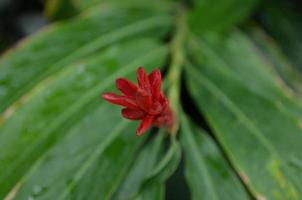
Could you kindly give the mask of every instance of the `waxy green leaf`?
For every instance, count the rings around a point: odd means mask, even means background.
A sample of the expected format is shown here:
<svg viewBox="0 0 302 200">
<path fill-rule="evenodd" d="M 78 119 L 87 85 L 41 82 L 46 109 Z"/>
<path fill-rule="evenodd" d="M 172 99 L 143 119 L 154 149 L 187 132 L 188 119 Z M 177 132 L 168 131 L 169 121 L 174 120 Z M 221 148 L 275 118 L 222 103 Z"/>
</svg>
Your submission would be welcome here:
<svg viewBox="0 0 302 200">
<path fill-rule="evenodd" d="M 258 27 L 251 27 L 248 31 L 250 37 L 254 42 L 262 55 L 264 56 L 266 61 L 272 65 L 274 70 L 276 71 L 281 78 L 284 83 L 287 86 L 291 89 L 290 95 L 295 96 L 301 103 L 302 85 L 302 77 L 301 73 L 299 73 L 298 69 L 294 66 L 287 56 L 282 53 L 282 49 L 277 45 L 276 41 L 262 30 Z"/>
<path fill-rule="evenodd" d="M 147 0 L 101 0 L 69 0 L 74 8 L 76 8 L 79 12 L 82 11 L 88 10 L 94 7 L 99 6 L 107 6 L 108 4 L 113 5 L 111 4 L 115 5 L 127 8 L 127 7 L 138 6 L 142 8 L 153 8 L 163 10 L 171 10 L 172 6 L 171 2 L 174 0 L 155 0 L 151 1 Z"/>
<path fill-rule="evenodd" d="M 140 191 L 142 192 L 150 187 L 158 185 L 164 183 L 173 173 L 176 170 L 181 158 L 181 148 L 179 143 L 175 138 L 171 138 L 170 144 L 169 148 L 162 158 L 153 169 L 146 177 L 144 181 L 141 186 Z"/>
<path fill-rule="evenodd" d="M 239 31 L 234 31 L 224 35 L 212 33 L 201 37 L 193 37 L 195 38 L 192 42 L 191 46 L 192 48 L 193 60 L 201 64 L 212 66 L 223 73 L 232 75 L 235 80 L 241 81 L 240 83 L 259 95 L 273 101 L 281 107 L 282 109 L 287 110 L 299 118 L 302 118 L 302 108 L 299 102 L 290 95 L 290 91 L 283 82 L 283 85 L 281 79 L 276 73 L 273 72 L 273 63 L 269 63 L 263 54 L 261 54 L 252 41 Z"/>
<path fill-rule="evenodd" d="M 184 148 L 185 156 L 185 170 L 186 178 L 191 190 L 191 199 L 196 200 L 202 199 L 225 200 L 240 200 L 249 199 L 249 198 L 240 181 L 230 167 L 215 143 L 212 140 L 204 131 L 198 130 L 198 128 L 189 123 L 188 119 L 183 113 L 181 120 L 181 141 Z"/>
<path fill-rule="evenodd" d="M 114 197 L 115 200 L 131 199 L 138 196 L 139 190 L 141 185 L 146 178 L 148 174 L 150 174 L 153 169 L 160 158 L 162 153 L 163 141 L 164 136 L 161 131 L 160 133 L 157 132 L 155 137 L 147 145 L 146 143 L 137 158 L 133 163 L 130 171 L 129 171 L 127 176 L 121 185 Z M 149 186 L 146 193 L 153 193 L 154 188 Z"/>
<path fill-rule="evenodd" d="M 160 200 L 164 200 L 165 198 L 165 188 L 164 184 L 153 184 L 153 185 L 144 189 L 138 196 L 133 199 L 136 200 L 155 200 L 153 199 Z"/>
<path fill-rule="evenodd" d="M 42 157 L 21 183 L 21 187 L 15 199 L 57 199 L 76 198 L 80 199 L 85 198 L 97 199 L 95 198 L 107 199 L 111 197 L 113 192 L 125 174 L 139 143 L 143 142 L 143 138 L 136 139 L 135 134 L 135 124 L 130 125 L 130 123 L 120 119 L 118 109 L 112 109 L 110 105 L 103 104 L 85 118 L 68 132 L 59 143 Z M 119 121 L 119 123 L 112 123 L 112 121 Z M 115 163 L 114 167 L 110 163 Z M 103 118 L 105 113 L 107 117 Z"/>
<path fill-rule="evenodd" d="M 1 160 L 0 171 L 6 171 L 0 174 L 0 197 L 6 194 L 11 187 L 20 179 L 37 159 L 50 147 L 58 141 L 65 135 L 67 130 L 80 121 L 83 117 L 100 104 L 100 93 L 113 87 L 114 81 L 117 77 L 130 76 L 134 77 L 137 66 L 142 65 L 146 67 L 147 71 L 151 71 L 155 66 L 160 66 L 164 60 L 167 52 L 166 48 L 160 45 L 156 40 L 150 39 L 138 39 L 134 42 L 127 42 L 124 44 L 113 46 L 107 50 L 89 59 L 68 67 L 50 80 L 46 81 L 37 87 L 26 104 L 16 112 L 16 114 L 0 128 L 0 162 Z"/>
<path fill-rule="evenodd" d="M 137 35 L 143 36 L 162 37 L 171 22 L 169 14 L 163 12 L 147 9 L 129 8 L 127 9 L 110 6 L 95 9 L 85 15 L 75 19 L 55 25 L 39 33 L 32 39 L 30 38 L 23 42 L 13 53 L 9 53 L 0 60 L 0 112 L 4 111 L 6 108 L 18 100 L 8 113 L 15 109 L 21 103 L 26 99 L 26 94 L 30 90 L 40 81 L 46 78 L 57 71 L 62 69 L 81 58 L 89 56 L 101 49 L 121 40 L 137 37 Z M 25 95 L 23 99 L 20 97 Z"/>
<path fill-rule="evenodd" d="M 195 5 L 190 13 L 190 25 L 193 31 L 197 33 L 202 33 L 210 31 L 223 31 L 228 30 L 247 19 L 259 1 L 255 0 L 248 0 L 243 3 L 239 0 L 220 0 L 216 1 L 198 0 L 193 1 L 194 5 Z"/>
<path fill-rule="evenodd" d="M 301 162 L 302 158 L 300 153 L 302 148 L 301 135 L 302 130 L 298 120 L 289 113 L 281 109 L 272 101 L 261 96 L 245 86 L 239 81 L 229 74 L 225 73 L 217 67 L 197 64 L 197 67 L 187 67 L 188 84 L 192 95 L 200 111 L 204 113 L 218 140 L 221 144 L 235 168 L 241 176 L 243 181 L 257 198 L 292 200 L 293 199 L 300 199 L 302 192 L 302 188 L 298 181 L 302 179 L 301 168 Z"/>
</svg>

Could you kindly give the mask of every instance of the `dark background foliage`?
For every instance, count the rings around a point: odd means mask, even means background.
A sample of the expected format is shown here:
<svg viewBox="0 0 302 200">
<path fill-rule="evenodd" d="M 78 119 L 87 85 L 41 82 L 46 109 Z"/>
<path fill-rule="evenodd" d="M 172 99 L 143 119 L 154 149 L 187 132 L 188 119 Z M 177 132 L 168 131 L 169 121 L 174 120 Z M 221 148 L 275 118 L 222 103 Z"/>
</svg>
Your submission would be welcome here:
<svg viewBox="0 0 302 200">
<path fill-rule="evenodd" d="M 45 15 L 45 0 L 0 0 L 0 52 L 3 52 L 7 48 L 15 43 L 22 38 L 30 34 L 35 32 L 45 25 L 49 23 L 49 19 Z M 273 0 L 276 4 L 280 4 L 285 10 L 290 9 L 294 14 L 298 15 L 302 15 L 302 1 L 298 0 Z M 254 13 L 253 18 L 259 21 L 266 20 L 268 21 L 266 12 L 259 11 Z M 187 0 L 188 5 L 192 4 L 192 0 Z"/>
<path fill-rule="evenodd" d="M 20 39 L 36 31 L 47 23 L 47 20 L 43 13 L 44 4 L 44 0 L 1 0 L 0 3 L 0 52 L 4 51 L 8 47 L 13 44 Z"/>
</svg>

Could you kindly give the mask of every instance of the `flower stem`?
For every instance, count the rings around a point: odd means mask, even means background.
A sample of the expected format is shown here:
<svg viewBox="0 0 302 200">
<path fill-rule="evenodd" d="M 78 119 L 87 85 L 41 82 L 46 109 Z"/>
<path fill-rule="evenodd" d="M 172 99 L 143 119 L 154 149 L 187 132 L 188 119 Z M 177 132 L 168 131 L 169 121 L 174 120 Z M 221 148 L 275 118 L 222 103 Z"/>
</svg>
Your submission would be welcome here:
<svg viewBox="0 0 302 200">
<path fill-rule="evenodd" d="M 170 103 L 171 108 L 172 108 L 175 120 L 173 127 L 171 129 L 171 134 L 175 135 L 178 131 L 179 123 L 178 117 L 180 109 L 180 94 L 181 74 L 183 65 L 185 61 L 185 54 L 184 50 L 185 46 L 187 31 L 187 20 L 186 9 L 182 8 L 176 17 L 176 25 L 175 34 L 171 42 L 171 64 L 167 76 L 169 88 L 168 89 L 168 96 Z"/>
</svg>

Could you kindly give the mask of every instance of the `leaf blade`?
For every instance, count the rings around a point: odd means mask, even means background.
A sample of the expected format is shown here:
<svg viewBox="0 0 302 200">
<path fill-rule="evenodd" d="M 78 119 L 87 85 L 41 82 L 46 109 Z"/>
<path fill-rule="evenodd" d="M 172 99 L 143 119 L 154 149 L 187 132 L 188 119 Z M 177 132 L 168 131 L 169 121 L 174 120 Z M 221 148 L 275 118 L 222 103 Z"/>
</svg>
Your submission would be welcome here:
<svg viewBox="0 0 302 200">
<path fill-rule="evenodd" d="M 151 69 L 153 65 L 162 63 L 168 50 L 153 40 L 144 40 L 138 41 L 126 43 L 124 47 L 113 47 L 101 56 L 97 56 L 93 58 L 86 63 L 84 68 L 78 67 L 84 65 L 72 65 L 58 76 L 54 81 L 43 85 L 42 89 L 47 88 L 47 90 L 39 90 L 33 95 L 31 100 L 21 109 L 5 124 L 1 128 L 0 135 L 1 151 L 0 158 L 2 164 L 0 168 L 7 173 L 0 175 L 1 190 L 0 194 L 4 195 L 14 183 L 25 173 L 32 163 L 40 156 L 51 146 L 61 139 L 59 133 L 63 133 L 71 127 L 83 116 L 99 104 L 99 96 L 100 92 L 107 88 L 113 88 L 114 80 L 119 76 L 125 76 L 136 70 L 136 66 L 145 64 L 147 69 Z M 125 64 L 125 61 L 129 65 L 122 67 L 117 67 Z M 104 68 L 99 68 L 100 64 Z M 138 55 L 146 55 L 141 57 Z M 60 100 L 64 97 L 64 101 Z"/>
<path fill-rule="evenodd" d="M 0 112 L 2 112 L 15 101 L 18 100 L 13 107 L 18 107 L 22 100 L 20 98 L 36 84 L 53 73 L 63 68 L 67 65 L 95 52 L 115 42 L 128 38 L 132 38 L 139 34 L 151 34 L 152 30 L 156 33 L 152 35 L 161 37 L 164 31 L 171 23 L 169 15 L 164 14 L 161 12 L 154 12 L 147 9 L 131 9 L 127 10 L 114 7 L 109 7 L 99 10 L 97 9 L 90 13 L 73 21 L 62 23 L 36 35 L 34 40 L 29 40 L 11 53 L 2 58 L 0 62 L 0 68 L 1 72 L 0 81 L 0 101 L 3 102 L 0 106 Z M 15 110 L 16 108 L 10 109 Z"/>
<path fill-rule="evenodd" d="M 182 135 L 181 140 L 186 156 L 186 167 L 185 172 L 186 178 L 191 190 L 192 199 L 222 199 L 249 199 L 240 182 L 226 162 L 217 147 L 211 139 L 202 132 L 196 128 L 193 128 L 186 117 L 182 114 L 181 123 L 181 131 Z"/>
<path fill-rule="evenodd" d="M 246 184 L 257 198 L 288 199 L 298 199 L 301 193 L 301 189 L 297 181 L 300 174 L 294 173 L 295 168 L 289 164 L 291 159 L 286 155 L 290 154 L 299 160 L 298 150 L 301 146 L 300 142 L 296 141 L 300 136 L 301 130 L 288 114 L 283 112 L 279 112 L 275 105 L 252 93 L 236 81 L 229 76 L 223 75 L 217 71 L 212 69 L 205 74 L 202 74 L 195 69 L 191 68 L 187 72 L 194 81 L 198 82 L 199 89 L 191 82 L 191 91 L 195 99 L 198 98 L 198 106 L 206 115 L 208 121 L 215 131 L 215 133 L 231 160 L 235 167 L 245 178 Z M 290 132 L 290 144 L 284 141 L 284 136 L 278 124 L 287 127 Z M 217 86 L 218 81 L 224 80 L 224 84 Z M 263 110 L 256 115 L 255 108 Z M 239 102 L 244 96 L 244 102 Z M 275 119 L 271 119 L 271 112 Z M 267 112 L 263 111 L 264 106 Z M 265 177 L 265 181 L 260 180 Z M 237 92 L 237 98 L 234 96 Z M 279 120 L 283 120 L 281 124 Z M 276 127 L 272 127 L 273 123 Z M 240 139 L 240 143 L 236 142 Z M 223 117 L 220 116 L 223 112 Z M 206 76 L 212 77 L 210 79 Z"/>
<path fill-rule="evenodd" d="M 257 4 L 259 2 L 256 0 L 248 0 L 243 4 L 237 0 L 230 0 L 208 1 L 196 1 L 193 10 L 190 14 L 190 18 L 189 22 L 192 28 L 195 33 L 202 33 L 210 31 L 224 31 L 229 29 L 245 20 L 250 14 Z"/>
</svg>

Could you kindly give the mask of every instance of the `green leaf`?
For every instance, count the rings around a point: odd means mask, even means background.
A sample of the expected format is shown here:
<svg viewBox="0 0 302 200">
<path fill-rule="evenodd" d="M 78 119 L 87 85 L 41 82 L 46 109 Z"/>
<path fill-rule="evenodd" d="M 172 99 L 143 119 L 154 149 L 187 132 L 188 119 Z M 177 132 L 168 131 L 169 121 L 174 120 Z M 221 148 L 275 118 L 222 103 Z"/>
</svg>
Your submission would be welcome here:
<svg viewBox="0 0 302 200">
<path fill-rule="evenodd" d="M 154 139 L 150 142 L 148 144 L 144 145 L 138 157 L 133 164 L 132 168 L 129 171 L 127 176 L 121 185 L 117 193 L 115 194 L 114 199 L 118 200 L 129 199 L 133 198 L 138 192 L 140 188 L 141 185 L 146 178 L 148 174 L 150 174 L 153 169 L 159 160 L 161 152 L 162 154 L 163 136 L 164 136 L 161 131 L 160 133 L 155 133 L 156 135 Z M 153 193 L 157 191 L 153 192 L 154 188 L 151 188 L 149 193 Z M 150 195 L 145 195 L 148 196 Z"/>
<path fill-rule="evenodd" d="M 296 116 L 300 118 L 302 117 L 302 108 L 299 102 L 291 94 L 290 90 L 282 82 L 280 77 L 273 70 L 273 64 L 269 62 L 265 59 L 265 55 L 261 54 L 257 48 L 248 37 L 239 31 L 234 31 L 223 35 L 215 33 L 208 34 L 201 37 L 195 37 L 191 45 L 193 50 L 194 58 L 193 58 L 196 62 L 210 66 L 222 72 L 231 76 L 235 79 L 239 81 L 255 93 L 274 102 L 280 106 L 280 109 L 286 110 Z"/>
<path fill-rule="evenodd" d="M 162 184 L 154 184 L 149 187 L 145 188 L 138 196 L 133 199 L 135 200 L 164 200 L 165 198 L 165 193 L 164 189 L 165 189 L 163 182 Z"/>
<path fill-rule="evenodd" d="M 32 39 L 28 39 L 20 45 L 17 49 L 3 57 L 0 61 L 0 112 L 4 111 L 8 106 L 15 102 L 15 103 L 2 118 L 7 118 L 21 104 L 27 99 L 26 93 L 30 90 L 39 82 L 47 78 L 53 73 L 82 58 L 93 54 L 99 50 L 120 40 L 134 38 L 138 35 L 143 36 L 162 37 L 169 27 L 171 20 L 169 14 L 162 12 L 148 9 L 130 8 L 126 9 L 117 7 L 108 6 L 96 9 L 91 12 L 79 18 L 52 26 L 36 35 Z M 0 123 L 4 120 L 0 118 Z"/>
<path fill-rule="evenodd" d="M 158 163 L 146 177 L 141 185 L 139 192 L 135 197 L 138 198 L 140 197 L 138 196 L 142 196 L 147 193 L 150 188 L 156 188 L 158 187 L 166 181 L 174 172 L 177 168 L 181 158 L 181 148 L 179 143 L 174 136 L 171 136 L 170 139 L 171 142 L 169 148 L 162 158 Z"/>
<path fill-rule="evenodd" d="M 155 0 L 151 1 L 147 0 L 70 0 L 73 6 L 74 7 L 79 11 L 83 11 L 98 6 L 107 6 L 108 4 L 112 4 L 121 6 L 126 7 L 130 7 L 134 5 L 136 6 L 148 8 L 161 9 L 166 9 L 170 10 L 171 6 L 169 3 L 170 2 L 173 0 Z"/>
<path fill-rule="evenodd" d="M 40 160 L 26 177 L 15 199 L 27 199 L 32 198 L 37 199 L 41 198 L 45 199 L 88 198 L 94 199 L 98 196 L 103 199 L 108 199 L 125 173 L 137 146 L 143 139 L 136 139 L 134 135 L 135 127 L 121 119 L 116 109 L 112 110 L 109 105 L 103 105 L 94 112 L 89 115 L 76 126 L 71 129 L 63 139 Z M 99 120 L 106 113 L 107 119 Z M 121 121 L 116 124 L 110 123 L 110 121 Z M 114 167 L 110 163 L 115 163 Z M 68 160 L 67 164 L 64 160 Z"/>
<path fill-rule="evenodd" d="M 160 155 L 163 154 L 163 141 L 164 133 L 165 132 L 161 131 L 155 134 L 159 135 L 143 148 L 139 156 L 133 164 L 133 168 L 129 171 L 128 175 L 120 187 L 113 199 L 128 199 L 143 200 L 164 199 L 164 182 L 174 171 L 177 166 L 179 158 L 179 153 L 173 146 L 172 150 L 168 151 L 169 153 L 165 155 Z M 161 157 L 165 157 L 161 160 L 160 159 Z M 162 164 L 164 161 L 164 165 Z"/>
<path fill-rule="evenodd" d="M 244 21 L 250 14 L 257 4 L 258 0 L 248 0 L 243 3 L 239 0 L 220 0 L 216 1 L 202 0 L 194 0 L 195 5 L 190 13 L 190 18 L 189 22 L 193 31 L 197 33 L 201 33 L 209 31 L 221 31 L 227 29 L 229 29 L 234 26 Z"/>
<path fill-rule="evenodd" d="M 281 49 L 277 44 L 275 40 L 268 35 L 259 27 L 252 27 L 248 29 L 248 31 L 250 37 L 257 46 L 259 50 L 264 56 L 267 62 L 271 63 L 273 65 L 274 69 L 282 79 L 284 82 L 292 91 L 291 95 L 301 96 L 302 92 L 302 76 L 299 72 L 298 69 L 293 66 L 286 55 L 284 55 Z"/>
<path fill-rule="evenodd" d="M 171 174 L 175 171 L 180 161 L 181 155 L 181 151 L 179 143 L 175 140 L 172 139 L 170 146 L 164 157 L 162 159 L 154 168 L 144 181 L 143 186 L 144 187 L 146 186 L 144 185 L 154 184 L 154 182 L 162 183 L 163 182 L 168 178 L 169 178 Z"/>
<path fill-rule="evenodd" d="M 249 199 L 243 187 L 238 179 L 215 144 L 209 136 L 207 136 L 205 132 L 198 129 L 190 124 L 187 118 L 183 114 L 181 118 L 181 141 L 184 148 L 185 156 L 185 170 L 186 178 L 191 190 L 191 199 L 196 200 L 202 199 L 221 200 L 228 200 L 226 199 L 234 200 L 238 199 L 239 200 Z"/>
<path fill-rule="evenodd" d="M 301 199 L 302 193 L 302 189 L 300 183 L 302 176 L 301 169 L 301 164 L 302 158 L 300 153 L 302 149 L 301 132 L 301 127 L 297 118 L 282 109 L 274 102 L 254 92 L 232 76 L 220 69 L 206 64 L 204 65 L 197 64 L 198 70 L 188 65 L 187 72 L 188 85 L 192 95 L 200 111 L 204 113 L 218 140 L 221 144 L 238 173 L 241 175 L 242 179 L 256 198 L 276 199 L 285 200 Z"/>
<path fill-rule="evenodd" d="M 165 58 L 167 51 L 166 47 L 161 46 L 156 40 L 150 39 L 137 39 L 137 40 L 118 45 L 114 45 L 107 50 L 79 63 L 71 65 L 45 82 L 41 83 L 31 95 L 27 103 L 18 110 L 0 129 L 0 171 L 6 171 L 0 174 L 0 198 L 6 194 L 13 185 L 15 185 L 37 159 L 50 147 L 60 140 L 73 125 L 84 119 L 93 110 L 97 108 L 101 101 L 99 98 L 100 93 L 107 90 L 113 89 L 114 80 L 118 77 L 122 76 L 133 78 L 137 66 L 144 65 L 148 71 L 157 66 L 161 66 Z M 116 120 L 111 121 L 113 126 Z M 108 117 L 103 114 L 103 118 Z M 101 127 L 98 130 L 103 131 Z M 101 117 L 98 121 L 102 121 Z"/>
</svg>

